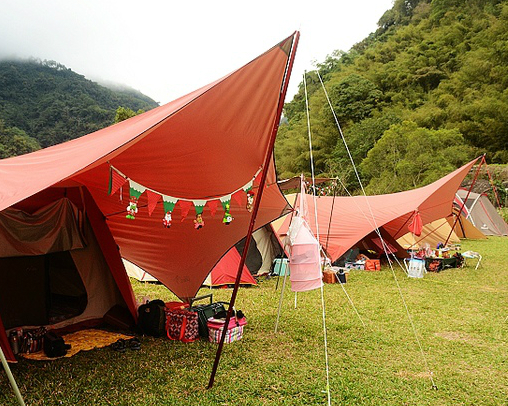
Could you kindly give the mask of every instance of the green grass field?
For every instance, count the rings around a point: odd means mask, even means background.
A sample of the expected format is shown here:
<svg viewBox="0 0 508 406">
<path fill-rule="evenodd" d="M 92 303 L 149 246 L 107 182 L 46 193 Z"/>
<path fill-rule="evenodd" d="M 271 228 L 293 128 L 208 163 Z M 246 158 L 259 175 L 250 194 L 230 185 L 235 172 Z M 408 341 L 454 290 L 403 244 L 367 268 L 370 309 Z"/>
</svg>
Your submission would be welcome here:
<svg viewBox="0 0 508 406">
<path fill-rule="evenodd" d="M 360 320 L 349 303 L 340 285 L 324 285 L 326 308 L 331 395 L 333 405 L 508 405 L 508 268 L 507 264 L 508 238 L 492 238 L 483 241 L 463 241 L 462 247 L 480 252 L 484 258 L 478 270 L 474 270 L 477 260 L 470 260 L 465 268 L 447 270 L 437 274 L 427 274 L 424 279 L 410 279 L 398 268 L 395 272 L 418 333 L 428 366 L 424 362 L 391 271 L 386 266 L 379 272 L 352 271 L 345 286 L 366 326 Z M 298 294 L 297 309 L 294 308 L 294 294 L 286 289 L 278 333 L 274 331 L 280 288 L 276 291 L 276 279 L 262 281 L 259 286 L 240 289 L 236 308 L 243 310 L 248 319 L 244 339 L 225 346 L 215 385 L 210 391 L 206 389 L 217 346 L 203 341 L 187 344 L 142 336 L 142 350 L 119 353 L 107 348 L 80 353 L 73 357 L 49 362 L 22 361 L 11 367 L 28 405 L 326 405 L 326 381 L 320 291 Z M 149 295 L 152 299 L 175 300 L 164 287 L 133 281 L 136 296 Z M 0 370 L 0 405 L 17 405 L 15 398 L 4 373 Z M 231 289 L 213 290 L 215 300 L 229 300 Z M 430 369 L 438 389 L 433 391 L 429 375 Z"/>
</svg>

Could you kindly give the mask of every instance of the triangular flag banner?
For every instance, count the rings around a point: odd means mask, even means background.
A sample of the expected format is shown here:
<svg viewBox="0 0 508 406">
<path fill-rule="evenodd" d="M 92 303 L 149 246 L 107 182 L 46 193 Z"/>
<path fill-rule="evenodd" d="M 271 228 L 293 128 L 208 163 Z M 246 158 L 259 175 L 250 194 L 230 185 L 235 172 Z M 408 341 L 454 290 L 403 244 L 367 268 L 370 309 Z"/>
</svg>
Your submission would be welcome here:
<svg viewBox="0 0 508 406">
<path fill-rule="evenodd" d="M 182 215 L 181 221 L 183 222 L 188 215 L 189 212 L 192 205 L 192 202 L 190 201 L 180 200 L 179 202 L 181 209 L 181 217 Z"/>
<path fill-rule="evenodd" d="M 239 191 L 233 194 L 232 196 L 233 198 L 238 204 L 240 207 L 242 204 L 242 195 L 243 195 L 242 191 L 239 190 Z"/>
<path fill-rule="evenodd" d="M 416 236 L 420 236 L 422 232 L 423 225 L 421 217 L 418 211 L 416 213 L 408 226 L 409 231 L 416 235 Z"/>
<path fill-rule="evenodd" d="M 130 196 L 136 197 L 138 200 L 141 195 L 141 194 L 145 192 L 146 188 L 145 187 L 130 179 L 129 178 L 130 192 Z"/>
<path fill-rule="evenodd" d="M 243 188 L 243 189 L 246 193 L 250 191 L 251 189 L 252 191 L 253 184 L 253 180 L 252 180 L 246 184 Z"/>
<path fill-rule="evenodd" d="M 210 202 L 209 200 L 207 204 L 210 210 L 211 216 L 214 217 L 216 213 L 219 201 L 217 200 L 211 200 Z"/>
<path fill-rule="evenodd" d="M 207 200 L 193 200 L 193 203 L 195 207 L 196 213 L 197 214 L 202 214 L 203 212 L 203 210 L 207 202 Z"/>
<path fill-rule="evenodd" d="M 229 208 L 231 199 L 231 195 L 227 195 L 220 198 L 220 200 L 223 208 L 226 212 L 226 206 L 229 211 Z"/>
<path fill-rule="evenodd" d="M 123 185 L 127 180 L 115 170 L 111 167 L 110 168 L 110 179 L 109 183 L 108 194 L 111 195 L 115 194 Z"/>
<path fill-rule="evenodd" d="M 148 210 L 149 216 L 151 216 L 158 202 L 161 198 L 161 195 L 158 194 L 148 189 L 146 191 L 148 202 Z"/>
<path fill-rule="evenodd" d="M 162 195 L 163 201 L 164 211 L 165 213 L 169 212 L 171 213 L 174 209 L 175 206 L 178 201 L 178 199 L 170 196 Z"/>
</svg>

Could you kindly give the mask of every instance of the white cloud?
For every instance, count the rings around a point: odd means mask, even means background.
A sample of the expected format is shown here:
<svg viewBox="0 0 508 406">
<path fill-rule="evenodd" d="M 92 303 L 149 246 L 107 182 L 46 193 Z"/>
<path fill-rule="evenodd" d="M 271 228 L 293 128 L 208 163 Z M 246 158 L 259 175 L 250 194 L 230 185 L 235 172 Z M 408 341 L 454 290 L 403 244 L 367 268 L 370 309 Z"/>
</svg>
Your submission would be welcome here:
<svg viewBox="0 0 508 406">
<path fill-rule="evenodd" d="M 289 90 L 289 98 L 295 93 L 304 71 L 313 69 L 312 60 L 323 61 L 325 57 L 336 49 L 347 50 L 377 28 L 376 23 L 385 11 L 392 6 L 392 0 L 359 0 L 351 2 L 316 0 L 312 2 L 294 1 L 260 0 L 256 2 L 224 1 L 213 1 L 176 2 L 172 1 L 90 0 L 85 1 L 49 0 L 42 2 L 27 0 L 5 2 L 0 8 L 0 56 L 36 57 L 42 59 L 54 60 L 91 79 L 119 82 L 134 87 L 159 102 L 165 103 L 212 81 L 245 64 L 298 29 L 302 33 Z"/>
</svg>

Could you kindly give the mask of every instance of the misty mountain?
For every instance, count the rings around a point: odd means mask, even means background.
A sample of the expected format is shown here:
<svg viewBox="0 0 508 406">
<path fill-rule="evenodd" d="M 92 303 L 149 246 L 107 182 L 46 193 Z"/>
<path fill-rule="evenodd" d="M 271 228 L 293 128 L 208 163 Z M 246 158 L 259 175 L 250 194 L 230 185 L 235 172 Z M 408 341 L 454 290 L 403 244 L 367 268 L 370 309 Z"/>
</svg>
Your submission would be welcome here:
<svg viewBox="0 0 508 406">
<path fill-rule="evenodd" d="M 116 109 L 121 106 L 135 111 L 142 110 L 146 111 L 158 106 L 156 102 L 138 91 L 126 86 L 111 89 L 90 80 L 55 61 L 31 60 L 8 60 L 0 61 L 0 157 L 25 152 L 26 140 L 33 146 L 35 140 L 42 148 L 66 141 L 106 127 L 114 123 Z M 15 140 L 15 135 L 17 140 L 22 139 L 23 148 L 10 149 L 10 142 Z M 4 148 L 2 153 L 2 143 Z"/>
</svg>

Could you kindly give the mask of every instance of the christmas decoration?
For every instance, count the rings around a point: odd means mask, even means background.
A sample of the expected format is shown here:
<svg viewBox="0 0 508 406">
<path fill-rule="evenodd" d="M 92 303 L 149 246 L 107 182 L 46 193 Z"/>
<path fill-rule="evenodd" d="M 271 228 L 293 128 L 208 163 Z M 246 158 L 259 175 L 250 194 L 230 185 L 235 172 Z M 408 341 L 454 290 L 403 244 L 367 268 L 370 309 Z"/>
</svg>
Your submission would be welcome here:
<svg viewBox="0 0 508 406">
<path fill-rule="evenodd" d="M 167 211 L 163 219 L 163 226 L 166 228 L 170 228 L 171 226 L 172 219 L 172 215 L 170 211 Z"/>
<path fill-rule="evenodd" d="M 179 204 L 181 209 L 181 222 L 183 222 L 186 218 L 187 217 L 189 212 L 192 205 L 192 202 L 184 200 L 179 200 Z"/>
<path fill-rule="evenodd" d="M 223 218 L 223 222 L 225 225 L 229 225 L 234 219 L 231 215 L 229 211 L 230 207 L 228 202 L 224 207 L 225 211 Z"/>
<path fill-rule="evenodd" d="M 151 216 L 158 202 L 161 198 L 161 195 L 151 191 L 152 190 L 147 189 L 146 191 L 148 203 L 148 210 L 149 216 Z"/>
<path fill-rule="evenodd" d="M 131 196 L 129 205 L 128 205 L 126 209 L 128 213 L 126 216 L 127 220 L 128 219 L 134 220 L 136 215 L 138 211 L 137 204 L 137 200 L 138 200 L 136 196 Z"/>
<path fill-rule="evenodd" d="M 202 219 L 202 214 L 196 214 L 196 217 L 194 221 L 194 228 L 197 230 L 201 229 L 205 224 L 203 218 Z"/>
<path fill-rule="evenodd" d="M 255 195 L 253 191 L 251 190 L 250 189 L 247 193 L 247 201 L 246 208 L 248 212 L 252 212 L 254 203 L 254 199 Z"/>
<path fill-rule="evenodd" d="M 108 193 L 109 195 L 113 195 L 124 185 L 127 180 L 115 170 L 111 167 L 110 168 L 110 176 L 108 189 Z M 120 200 L 122 197 L 122 193 L 120 193 Z"/>
<path fill-rule="evenodd" d="M 123 184 L 128 181 L 129 183 L 129 190 L 130 202 L 127 208 L 127 213 L 126 218 L 131 219 L 135 219 L 138 209 L 138 202 L 142 194 L 146 192 L 148 213 L 150 217 L 162 197 L 164 211 L 163 226 L 167 228 L 171 228 L 173 210 L 178 202 L 180 203 L 182 220 L 183 222 L 188 215 L 192 204 L 194 204 L 196 215 L 194 222 L 196 230 L 204 227 L 203 211 L 204 207 L 208 205 L 212 218 L 215 215 L 219 200 L 224 208 L 223 224 L 229 225 L 234 218 L 230 215 L 230 207 L 232 197 L 240 206 L 243 204 L 242 189 L 247 195 L 247 200 L 246 209 L 252 212 L 255 195 L 252 189 L 254 185 L 259 185 L 259 178 L 262 168 L 260 167 L 252 178 L 242 187 L 237 189 L 231 193 L 221 197 L 217 196 L 206 199 L 194 199 L 178 198 L 162 194 L 152 189 L 146 187 L 134 181 L 110 164 L 110 170 L 108 190 L 108 194 L 112 195 L 122 188 Z M 122 195 L 120 191 L 120 200 Z"/>
</svg>

